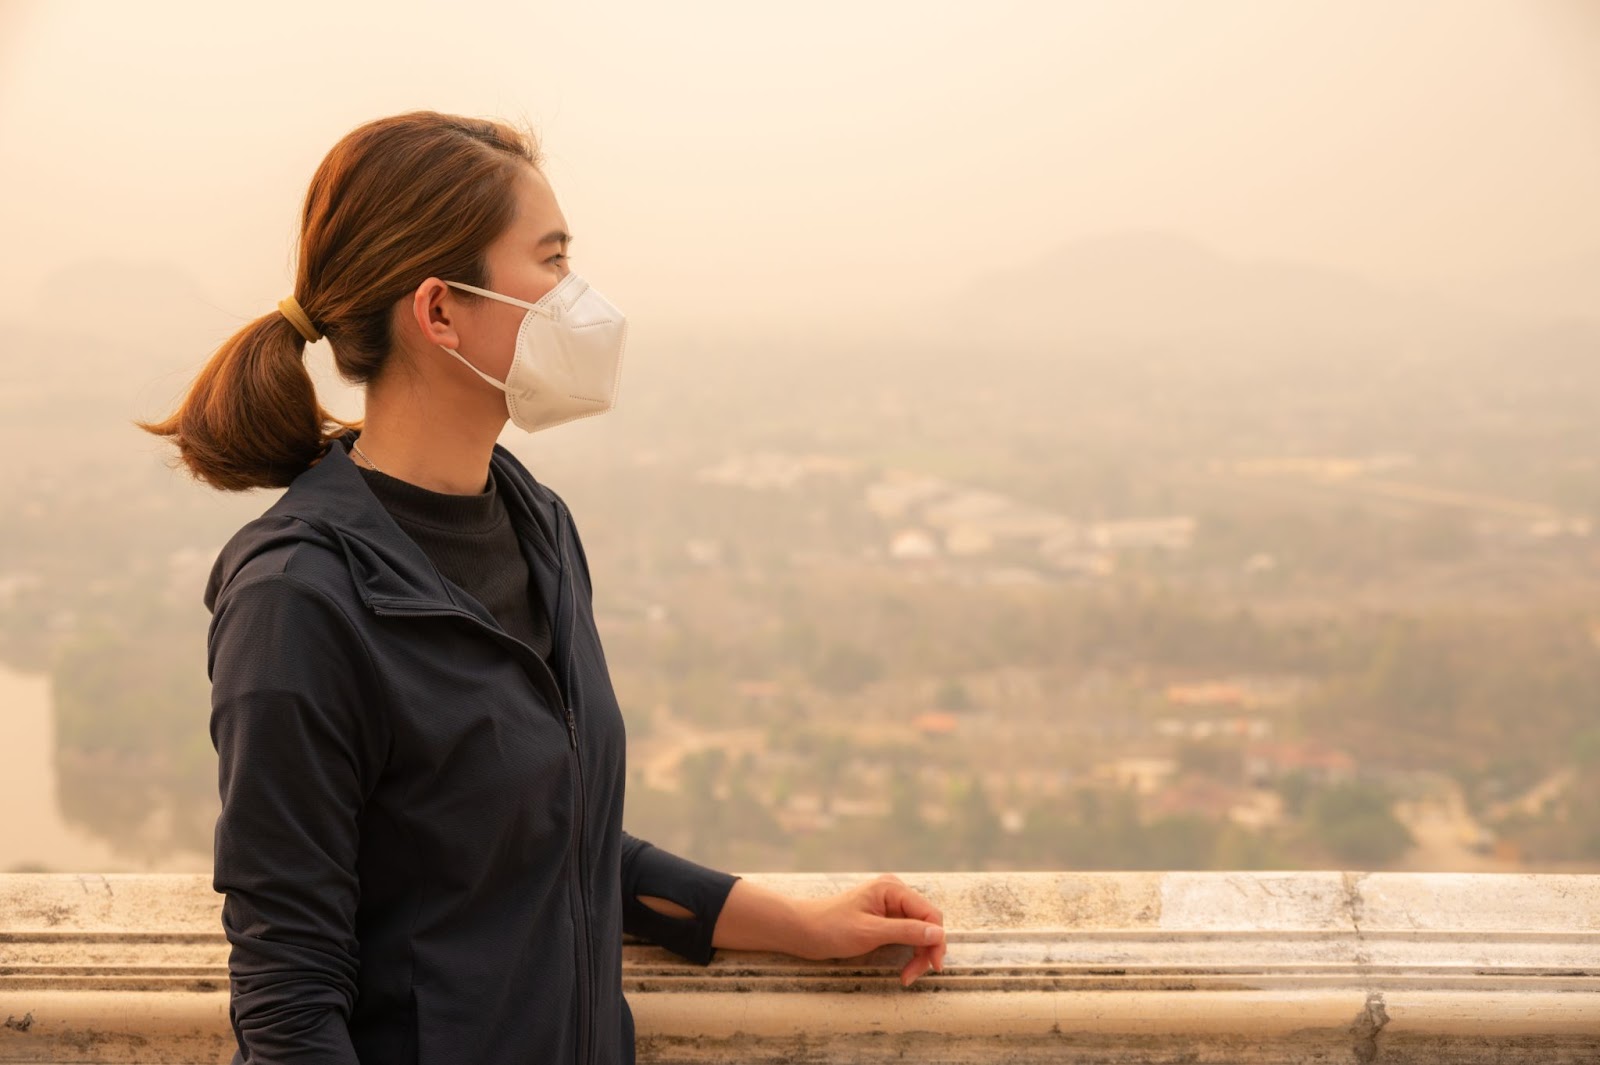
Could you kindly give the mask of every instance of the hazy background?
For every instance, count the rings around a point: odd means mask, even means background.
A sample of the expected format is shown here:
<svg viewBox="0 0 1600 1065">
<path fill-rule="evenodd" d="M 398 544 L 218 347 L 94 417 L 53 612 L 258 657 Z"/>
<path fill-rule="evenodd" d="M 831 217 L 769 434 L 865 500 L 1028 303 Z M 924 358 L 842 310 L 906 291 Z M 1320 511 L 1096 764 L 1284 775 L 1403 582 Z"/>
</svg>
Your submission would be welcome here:
<svg viewBox="0 0 1600 1065">
<path fill-rule="evenodd" d="M 199 593 L 215 549 L 272 494 L 222 497 L 168 470 L 162 446 L 127 423 L 165 412 L 218 341 L 289 291 L 297 211 L 312 170 L 340 135 L 369 118 L 419 107 L 528 121 L 577 240 L 573 263 L 630 314 L 630 352 L 615 414 L 510 444 L 573 502 L 596 568 L 607 646 L 630 723 L 632 831 L 730 868 L 1313 865 L 1600 868 L 1600 767 L 1600 431 L 1600 4 L 1584 2 L 814 3 L 788 13 L 749 3 L 226 5 L 0 1 L 0 442 L 12 458 L 0 476 L 0 708 L 15 738 L 0 774 L 0 867 L 203 867 L 215 810 Z M 360 412 L 315 345 L 308 360 L 338 411 Z"/>
</svg>

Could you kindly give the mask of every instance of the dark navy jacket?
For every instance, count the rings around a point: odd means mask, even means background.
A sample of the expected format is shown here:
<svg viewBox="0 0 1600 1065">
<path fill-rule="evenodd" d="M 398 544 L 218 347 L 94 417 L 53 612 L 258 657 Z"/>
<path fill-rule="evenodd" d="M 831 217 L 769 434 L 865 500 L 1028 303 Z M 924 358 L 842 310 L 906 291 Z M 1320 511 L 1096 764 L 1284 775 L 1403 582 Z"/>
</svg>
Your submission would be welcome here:
<svg viewBox="0 0 1600 1065">
<path fill-rule="evenodd" d="M 271 508 L 236 532 L 217 559 L 208 587 L 211 733 L 218 754 L 222 810 L 216 827 L 214 888 L 225 895 L 221 920 L 230 945 L 230 1017 L 240 1046 L 236 1064 L 366 1065 L 618 1065 L 633 1061 L 634 1024 L 621 992 L 621 944 L 627 931 L 703 964 L 712 958 L 711 932 L 735 877 L 696 864 L 622 832 L 626 734 L 595 625 L 587 560 L 565 503 L 498 445 L 490 463 L 554 630 L 553 669 L 529 647 L 506 633 L 480 603 L 442 576 L 372 494 L 347 454 L 352 432 L 295 481 Z M 638 894 L 673 898 L 696 916 L 672 919 L 639 903 Z"/>
</svg>

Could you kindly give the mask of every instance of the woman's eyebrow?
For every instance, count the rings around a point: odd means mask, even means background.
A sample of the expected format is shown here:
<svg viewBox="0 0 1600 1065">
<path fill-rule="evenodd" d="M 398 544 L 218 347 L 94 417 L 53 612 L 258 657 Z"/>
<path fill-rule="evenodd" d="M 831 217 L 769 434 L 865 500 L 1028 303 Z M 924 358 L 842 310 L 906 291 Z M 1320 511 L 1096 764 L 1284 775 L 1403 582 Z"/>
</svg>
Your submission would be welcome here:
<svg viewBox="0 0 1600 1065">
<path fill-rule="evenodd" d="M 569 243 L 574 239 L 571 235 L 561 230 L 557 230 L 551 232 L 542 238 L 539 244 L 541 245 L 556 243 L 564 244 Z"/>
</svg>

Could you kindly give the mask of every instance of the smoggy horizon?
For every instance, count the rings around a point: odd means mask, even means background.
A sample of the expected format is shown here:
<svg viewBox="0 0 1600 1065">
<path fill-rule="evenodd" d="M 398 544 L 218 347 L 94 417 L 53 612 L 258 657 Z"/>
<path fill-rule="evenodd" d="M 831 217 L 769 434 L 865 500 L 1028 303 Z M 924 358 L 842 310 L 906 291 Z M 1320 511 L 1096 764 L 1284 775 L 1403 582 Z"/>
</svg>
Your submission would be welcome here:
<svg viewBox="0 0 1600 1065">
<path fill-rule="evenodd" d="M 482 4 L 441 17 L 418 4 L 385 5 L 383 15 L 289 3 L 266 22 L 197 3 L 143 8 L 15 2 L 0 13 L 0 152 L 10 191 L 0 210 L 10 252 L 0 259 L 0 319 L 36 316 L 50 280 L 96 262 L 172 268 L 228 316 L 265 314 L 289 282 L 299 201 L 316 163 L 343 132 L 375 116 L 423 107 L 527 121 L 541 136 L 551 178 L 576 235 L 573 263 L 636 316 L 674 325 L 773 327 L 881 315 L 912 323 L 975 285 L 1049 261 L 1066 247 L 1106 234 L 1159 233 L 1196 241 L 1228 260 L 1298 263 L 1472 303 L 1581 314 L 1600 264 L 1600 14 L 1577 3 L 1272 4 L 1252 1 L 1204 5 L 1013 4 L 981 13 L 960 5 L 820 7 L 799 21 L 732 4 L 597 11 Z"/>
</svg>

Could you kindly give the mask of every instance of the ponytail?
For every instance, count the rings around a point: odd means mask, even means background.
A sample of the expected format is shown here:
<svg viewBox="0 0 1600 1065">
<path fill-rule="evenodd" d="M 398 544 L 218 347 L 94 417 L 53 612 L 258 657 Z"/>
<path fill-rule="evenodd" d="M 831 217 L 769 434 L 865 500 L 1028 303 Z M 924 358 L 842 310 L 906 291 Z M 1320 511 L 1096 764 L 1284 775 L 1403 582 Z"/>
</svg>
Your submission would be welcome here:
<svg viewBox="0 0 1600 1065">
<path fill-rule="evenodd" d="M 340 421 L 320 406 L 303 358 L 305 339 L 289 320 L 277 311 L 251 322 L 222 345 L 197 376 L 176 412 L 160 422 L 135 422 L 139 429 L 174 439 L 181 460 L 196 478 L 218 489 L 233 491 L 262 487 L 285 487 L 324 454 L 331 440 L 358 423 Z"/>
<path fill-rule="evenodd" d="M 352 130 L 333 147 L 314 173 L 305 200 L 292 299 L 235 334 L 209 359 L 176 412 L 163 421 L 134 423 L 146 431 L 174 440 L 181 460 L 197 478 L 223 491 L 286 486 L 323 456 L 334 439 L 361 423 L 338 420 L 320 406 L 302 357 L 307 338 L 328 335 L 339 375 L 350 384 L 368 384 L 381 376 L 395 346 L 391 322 L 396 306 L 426 277 L 452 278 L 470 285 L 487 286 L 487 249 L 516 216 L 516 182 L 523 170 L 540 165 L 535 135 L 494 121 L 421 110 L 376 120 Z"/>
</svg>

